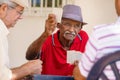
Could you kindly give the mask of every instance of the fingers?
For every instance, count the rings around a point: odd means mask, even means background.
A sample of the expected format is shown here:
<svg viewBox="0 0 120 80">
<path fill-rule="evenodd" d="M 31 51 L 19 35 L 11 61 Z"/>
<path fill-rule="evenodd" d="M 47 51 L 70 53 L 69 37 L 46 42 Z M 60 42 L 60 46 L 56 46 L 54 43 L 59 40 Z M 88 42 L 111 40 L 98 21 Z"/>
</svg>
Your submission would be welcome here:
<svg viewBox="0 0 120 80">
<path fill-rule="evenodd" d="M 74 63 L 75 66 L 77 66 L 79 62 L 77 59 Z"/>
<path fill-rule="evenodd" d="M 35 62 L 41 65 L 43 62 L 39 59 L 37 59 L 33 61 L 37 61 Z"/>
<path fill-rule="evenodd" d="M 31 72 L 29 73 L 34 74 L 41 74 L 42 70 L 42 61 L 38 59 L 37 60 L 33 60 L 29 61 L 27 67 L 28 65 L 28 67 Z"/>
<path fill-rule="evenodd" d="M 52 19 L 56 19 L 56 15 L 54 14 L 49 14 L 48 16 L 48 20 Z"/>
<path fill-rule="evenodd" d="M 55 14 L 49 14 L 48 17 L 47 21 L 48 21 L 50 25 L 55 25 L 57 23 L 56 16 Z"/>
<path fill-rule="evenodd" d="M 52 33 L 55 29 L 57 24 L 56 15 L 54 14 L 49 14 L 47 19 L 46 22 L 45 27 L 45 31 L 50 34 L 52 34 Z"/>
</svg>

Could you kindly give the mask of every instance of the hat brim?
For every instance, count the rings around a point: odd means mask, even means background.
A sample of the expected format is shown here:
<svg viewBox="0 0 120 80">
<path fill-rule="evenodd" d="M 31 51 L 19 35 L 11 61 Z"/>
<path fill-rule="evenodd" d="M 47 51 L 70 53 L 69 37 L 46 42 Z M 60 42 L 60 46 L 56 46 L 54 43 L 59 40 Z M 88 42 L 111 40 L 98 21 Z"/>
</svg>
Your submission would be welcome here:
<svg viewBox="0 0 120 80">
<path fill-rule="evenodd" d="M 83 22 L 83 25 L 87 25 L 88 23 Z"/>
</svg>

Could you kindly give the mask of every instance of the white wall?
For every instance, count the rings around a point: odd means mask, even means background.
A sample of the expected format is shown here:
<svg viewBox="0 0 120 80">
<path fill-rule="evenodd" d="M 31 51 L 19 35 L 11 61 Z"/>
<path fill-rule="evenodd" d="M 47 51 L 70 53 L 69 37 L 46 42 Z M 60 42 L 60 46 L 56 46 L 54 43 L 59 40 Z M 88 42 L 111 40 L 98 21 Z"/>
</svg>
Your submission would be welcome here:
<svg viewBox="0 0 120 80">
<path fill-rule="evenodd" d="M 74 0 L 77 2 L 75 2 L 78 6 L 79 4 L 82 9 L 82 12 L 84 17 L 84 21 L 85 21 L 89 24 L 83 28 L 90 34 L 93 26 L 100 24 L 109 23 L 113 22 L 114 20 L 115 22 L 116 16 L 115 10 L 114 3 L 115 0 Z"/>
<path fill-rule="evenodd" d="M 25 55 L 26 50 L 28 46 L 29 46 L 31 42 L 35 40 L 38 36 L 40 36 L 44 29 L 44 24 L 45 18 L 41 17 L 25 17 L 23 20 L 19 21 L 13 29 L 10 29 L 10 33 L 11 32 L 8 39 L 9 39 L 9 51 L 11 67 L 19 66 L 20 65 L 26 62 Z M 115 21 L 116 17 L 114 6 L 114 0 L 75 0 L 75 4 L 81 6 L 84 19 L 84 21 L 88 23 L 88 25 L 84 26 L 84 30 L 86 30 L 88 34 L 90 34 L 93 27 L 94 26 L 99 24 L 110 23 L 114 21 Z M 53 11 L 54 12 L 58 15 L 61 12 Z"/>
<path fill-rule="evenodd" d="M 25 17 L 20 21 L 18 21 L 18 22 L 15 26 L 14 28 L 10 29 L 10 33 L 8 38 L 9 40 L 9 47 L 10 61 L 11 67 L 20 65 L 21 64 L 26 62 L 25 55 L 26 50 L 27 48 L 32 42 L 33 41 L 40 36 L 44 29 L 44 23 L 46 18 L 38 17 Z"/>
</svg>

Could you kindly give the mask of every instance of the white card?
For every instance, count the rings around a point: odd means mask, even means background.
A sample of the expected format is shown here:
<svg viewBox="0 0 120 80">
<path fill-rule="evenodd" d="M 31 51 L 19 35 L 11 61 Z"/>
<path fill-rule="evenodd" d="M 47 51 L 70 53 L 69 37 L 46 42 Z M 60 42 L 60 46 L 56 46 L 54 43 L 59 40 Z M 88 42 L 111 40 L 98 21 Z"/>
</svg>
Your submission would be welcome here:
<svg viewBox="0 0 120 80">
<path fill-rule="evenodd" d="M 68 51 L 67 52 L 67 63 L 73 64 L 77 59 L 78 62 L 81 58 L 82 54 L 80 51 L 70 50 Z"/>
</svg>

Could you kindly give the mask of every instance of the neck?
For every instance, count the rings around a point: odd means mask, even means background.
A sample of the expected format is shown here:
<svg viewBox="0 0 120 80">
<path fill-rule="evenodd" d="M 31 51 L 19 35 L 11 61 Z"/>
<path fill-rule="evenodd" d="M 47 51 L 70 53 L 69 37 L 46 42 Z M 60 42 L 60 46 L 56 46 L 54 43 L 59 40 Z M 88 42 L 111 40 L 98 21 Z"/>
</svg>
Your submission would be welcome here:
<svg viewBox="0 0 120 80">
<path fill-rule="evenodd" d="M 69 40 L 67 40 L 63 37 L 60 37 L 59 35 L 59 40 L 62 46 L 65 50 L 69 50 L 70 47 L 73 41 Z"/>
</svg>

